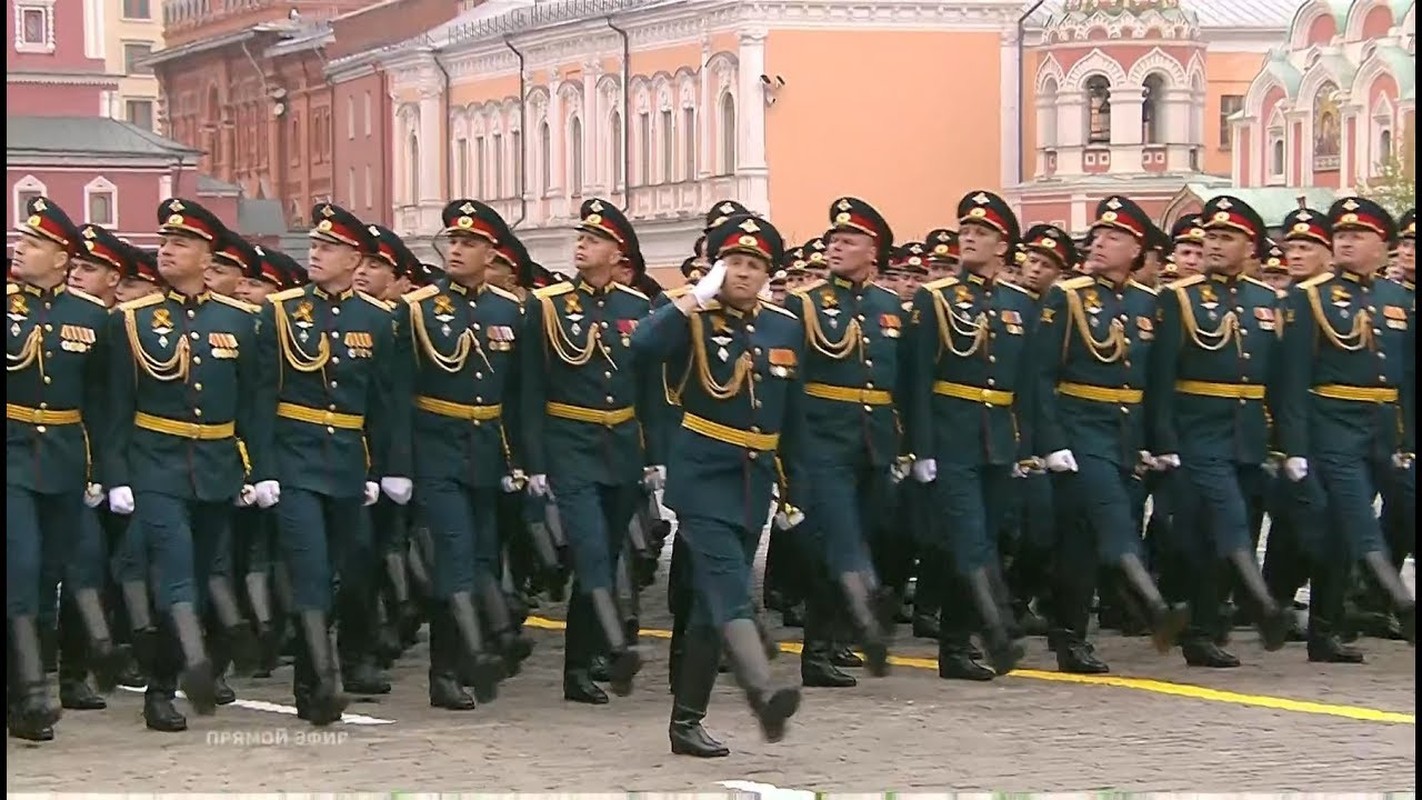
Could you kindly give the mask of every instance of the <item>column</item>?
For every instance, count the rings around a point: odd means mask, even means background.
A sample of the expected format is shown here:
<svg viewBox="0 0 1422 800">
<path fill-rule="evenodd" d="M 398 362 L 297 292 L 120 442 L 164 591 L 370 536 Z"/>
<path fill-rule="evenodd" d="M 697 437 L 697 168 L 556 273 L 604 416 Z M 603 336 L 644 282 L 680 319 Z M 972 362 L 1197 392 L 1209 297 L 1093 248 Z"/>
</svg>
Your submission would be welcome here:
<svg viewBox="0 0 1422 800">
<path fill-rule="evenodd" d="M 1022 113 L 1019 102 L 1021 94 L 1021 65 L 1017 48 L 1018 38 L 1016 29 L 1009 27 L 1002 31 L 1000 37 L 1000 112 L 999 121 L 1001 152 L 1000 166 L 1001 172 L 999 184 L 1004 188 L 1027 181 L 1031 177 L 1025 174 L 1025 161 L 1022 154 L 1023 140 Z"/>
<path fill-rule="evenodd" d="M 701 66 L 698 72 L 698 92 L 696 122 L 698 128 L 695 138 L 698 149 L 696 181 L 703 184 L 710 176 L 713 169 L 713 140 L 712 131 L 716 130 L 710 122 L 714 115 L 711 87 L 712 77 L 705 66 L 711 57 L 710 38 L 702 40 L 701 57 Z M 624 125 L 629 123 L 624 119 Z"/>
<path fill-rule="evenodd" d="M 568 204 L 564 193 L 565 177 L 563 166 L 563 150 L 566 132 L 562 98 L 559 89 L 559 77 L 555 69 L 549 73 L 548 83 L 549 95 L 547 118 L 550 135 L 549 160 L 543 167 L 546 171 L 550 195 L 549 202 L 549 218 L 562 218 L 566 216 Z"/>
<path fill-rule="evenodd" d="M 583 166 L 584 196 L 604 196 L 603 187 L 609 183 L 610 169 L 604 170 L 600 168 L 601 161 L 607 160 L 598 157 L 609 149 L 600 145 L 609 134 L 604 130 L 605 124 L 604 111 L 598 97 L 597 82 L 601 74 L 601 66 L 597 60 L 590 58 L 583 63 L 583 149 L 582 160 Z"/>
<path fill-rule="evenodd" d="M 1139 85 L 1112 86 L 1110 94 L 1111 128 L 1111 145 L 1138 145 L 1142 143 L 1143 101 L 1143 86 Z"/>
<path fill-rule="evenodd" d="M 442 184 L 444 171 L 442 167 L 445 158 L 442 133 L 446 121 L 442 119 L 443 111 L 441 99 L 443 87 L 424 86 L 419 97 L 419 197 L 415 200 L 422 208 L 428 205 L 439 205 L 446 192 Z"/>
<path fill-rule="evenodd" d="M 742 202 L 752 210 L 769 216 L 768 170 L 765 151 L 765 121 L 766 105 L 760 76 L 765 73 L 765 48 L 766 30 L 752 29 L 741 32 L 738 53 L 736 180 Z"/>
</svg>

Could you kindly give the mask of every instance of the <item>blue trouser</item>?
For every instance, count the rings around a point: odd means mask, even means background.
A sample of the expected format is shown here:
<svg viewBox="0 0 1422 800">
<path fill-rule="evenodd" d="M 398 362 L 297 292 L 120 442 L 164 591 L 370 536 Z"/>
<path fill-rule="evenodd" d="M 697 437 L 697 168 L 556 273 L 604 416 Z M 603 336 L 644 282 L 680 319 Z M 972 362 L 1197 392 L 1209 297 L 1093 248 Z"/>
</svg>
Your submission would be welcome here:
<svg viewBox="0 0 1422 800">
<path fill-rule="evenodd" d="M 873 529 L 885 506 L 887 477 L 886 470 L 878 467 L 828 464 L 811 466 L 806 476 L 809 500 L 804 510 L 809 524 L 808 533 L 832 576 L 854 572 L 873 572 L 873 563 L 864 533 Z"/>
<path fill-rule="evenodd" d="M 1385 535 L 1394 563 L 1400 567 L 1405 558 L 1415 552 L 1416 524 L 1415 485 L 1415 463 L 1405 470 L 1391 469 L 1388 474 L 1388 479 L 1381 490 L 1383 499 L 1382 520 Z"/>
<path fill-rule="evenodd" d="M 1323 453 L 1310 458 L 1311 475 L 1315 470 L 1324 493 L 1328 515 L 1327 522 L 1333 528 L 1343 533 L 1347 544 L 1346 557 L 1351 561 L 1360 559 L 1366 553 L 1378 551 L 1386 552 L 1387 548 L 1380 523 L 1374 509 L 1374 499 L 1393 468 L 1389 462 L 1347 455 Z"/>
<path fill-rule="evenodd" d="M 237 563 L 235 572 L 242 574 L 265 573 L 272 567 L 276 542 L 277 516 L 273 510 L 253 506 L 236 510 L 234 521 Z"/>
<path fill-rule="evenodd" d="M 69 590 L 88 589 L 103 589 L 105 584 L 105 553 L 106 549 L 104 529 L 97 513 L 86 508 L 77 516 L 75 528 L 65 547 L 57 555 L 63 570 L 61 578 Z"/>
<path fill-rule="evenodd" d="M 753 618 L 751 588 L 752 560 L 760 542 L 761 531 L 706 517 L 691 517 L 679 518 L 678 539 L 683 540 L 689 563 L 693 593 L 688 628 L 718 630 L 730 621 Z"/>
<path fill-rule="evenodd" d="M 420 481 L 415 493 L 431 533 L 433 551 L 432 580 L 436 597 L 445 599 L 457 592 L 472 593 L 476 587 L 497 580 L 500 575 L 500 545 L 497 524 L 498 489 L 492 488 L 476 488 L 448 479 Z"/>
<path fill-rule="evenodd" d="M 966 465 L 940 462 L 937 477 L 931 485 L 936 487 L 935 498 L 940 512 L 948 523 L 943 527 L 956 568 L 961 575 L 967 575 L 977 570 L 1000 565 L 997 538 L 1011 499 L 1012 485 L 1011 468 L 1003 465 Z"/>
<path fill-rule="evenodd" d="M 369 586 L 368 580 L 374 567 L 373 552 L 369 519 L 361 496 L 333 497 L 305 489 L 291 488 L 283 491 L 280 503 L 276 505 L 281 555 L 291 578 L 295 611 L 317 610 L 329 613 L 332 607 L 332 589 L 335 575 L 341 575 L 343 591 L 358 591 Z"/>
<path fill-rule="evenodd" d="M 1106 459 L 1092 456 L 1078 456 L 1078 473 L 1054 473 L 1052 495 L 1068 517 L 1080 522 L 1058 536 L 1058 541 L 1067 540 L 1072 543 L 1070 550 L 1084 554 L 1071 560 L 1079 561 L 1084 557 L 1092 558 L 1092 569 L 1098 564 L 1114 564 L 1127 555 L 1140 556 L 1142 544 L 1137 519 L 1134 493 L 1138 482 L 1132 472 Z"/>
<path fill-rule="evenodd" d="M 404 554 L 408 548 L 409 534 L 408 509 L 394 502 L 383 494 L 370 509 L 373 530 L 374 546 L 378 555 L 383 556 L 389 554 Z"/>
<path fill-rule="evenodd" d="M 44 494 L 7 484 L 7 617 L 37 616 L 44 607 L 52 615 L 54 611 L 54 590 L 58 575 L 52 574 L 53 581 L 45 579 L 43 566 L 45 553 L 54 551 L 56 543 L 66 545 L 83 523 L 80 518 L 86 512 L 80 493 Z"/>
<path fill-rule="evenodd" d="M 165 612 L 175 603 L 189 603 L 200 608 L 205 598 L 207 577 L 230 568 L 231 527 L 233 507 L 230 501 L 209 502 L 185 499 L 151 491 L 140 491 L 136 493 L 133 524 L 142 529 L 147 547 L 148 562 L 151 566 L 151 587 L 156 608 Z"/>
<path fill-rule="evenodd" d="M 1242 549 L 1250 552 L 1252 557 L 1252 520 L 1264 499 L 1265 475 L 1260 466 L 1223 460 L 1192 457 L 1184 461 L 1180 469 L 1183 480 L 1176 484 L 1181 489 L 1174 499 L 1191 508 L 1198 525 L 1194 531 L 1182 532 L 1181 538 L 1201 549 L 1201 556 L 1208 554 L 1218 559 Z"/>
<path fill-rule="evenodd" d="M 638 502 L 642 496 L 640 486 L 633 484 L 611 486 L 587 482 L 563 482 L 554 478 L 551 486 L 571 553 L 577 589 L 581 593 L 588 593 L 596 589 L 613 589 L 616 584 L 616 566 L 627 539 L 627 531 Z"/>
<path fill-rule="evenodd" d="M 117 529 L 110 556 L 110 567 L 114 580 L 120 583 L 135 581 L 146 581 L 150 578 L 146 538 L 134 515 L 114 515 L 110 523 Z"/>
</svg>

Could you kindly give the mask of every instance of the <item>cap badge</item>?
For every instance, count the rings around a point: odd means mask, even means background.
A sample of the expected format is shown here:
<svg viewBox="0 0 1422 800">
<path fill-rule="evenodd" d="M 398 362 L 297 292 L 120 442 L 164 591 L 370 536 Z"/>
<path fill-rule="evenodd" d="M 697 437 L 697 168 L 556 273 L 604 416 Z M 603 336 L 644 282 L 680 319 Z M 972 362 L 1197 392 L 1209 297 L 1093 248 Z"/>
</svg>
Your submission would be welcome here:
<svg viewBox="0 0 1422 800">
<path fill-rule="evenodd" d="M 840 211 L 849 211 L 852 207 L 847 199 L 842 199 L 837 202 L 835 207 Z"/>
<path fill-rule="evenodd" d="M 1307 223 L 1301 222 L 1297 222 L 1293 227 L 1293 231 L 1296 233 L 1306 233 L 1310 231 L 1310 227 Z"/>
<path fill-rule="evenodd" d="M 1296 219 L 1301 220 L 1308 220 L 1313 218 L 1313 216 L 1308 210 L 1302 210 L 1296 215 Z"/>
<path fill-rule="evenodd" d="M 475 210 L 474 206 L 470 203 L 466 202 L 460 206 L 459 210 L 464 214 L 468 215 L 473 214 Z"/>
<path fill-rule="evenodd" d="M 1111 197 L 1106 203 L 1106 207 L 1110 209 L 1115 210 L 1120 209 L 1122 206 L 1121 202 L 1115 197 Z"/>
<path fill-rule="evenodd" d="M 32 206 L 33 210 L 41 212 L 47 210 L 47 205 L 43 197 L 34 199 Z"/>
<path fill-rule="evenodd" d="M 1347 210 L 1351 211 L 1355 210 L 1359 208 L 1359 205 L 1354 199 L 1350 198 L 1344 202 L 1342 207 Z"/>
<path fill-rule="evenodd" d="M 990 199 L 987 194 L 983 192 L 978 192 L 972 199 L 973 202 L 979 205 L 984 205 L 989 203 Z"/>
<path fill-rule="evenodd" d="M 1213 220 L 1219 222 L 1227 222 L 1230 220 L 1230 216 L 1227 212 L 1223 211 L 1218 211 L 1213 215 Z"/>
<path fill-rule="evenodd" d="M 184 207 L 181 201 L 175 198 L 169 201 L 168 205 L 168 209 L 173 212 L 180 212 L 184 210 Z"/>
<path fill-rule="evenodd" d="M 1216 204 L 1218 208 L 1225 209 L 1229 209 L 1233 205 L 1230 200 L 1226 197 L 1227 198 L 1221 198 Z"/>
<path fill-rule="evenodd" d="M 589 210 L 596 213 L 600 213 L 603 209 L 601 202 L 597 200 L 593 200 L 589 205 Z M 591 216 L 589 219 L 591 220 Z"/>
<path fill-rule="evenodd" d="M 738 238 L 738 245 L 748 247 L 758 247 L 759 243 L 755 237 L 750 235 L 743 235 Z"/>
<path fill-rule="evenodd" d="M 1114 211 L 1106 211 L 1101 216 L 1101 221 L 1109 223 L 1117 221 L 1118 217 L 1117 213 Z"/>
<path fill-rule="evenodd" d="M 331 206 L 328 204 L 322 207 L 320 212 L 323 216 L 328 217 L 333 217 L 335 213 Z"/>
<path fill-rule="evenodd" d="M 751 233 L 758 232 L 760 229 L 756 223 L 752 220 L 746 220 L 738 226 L 742 230 Z"/>
</svg>

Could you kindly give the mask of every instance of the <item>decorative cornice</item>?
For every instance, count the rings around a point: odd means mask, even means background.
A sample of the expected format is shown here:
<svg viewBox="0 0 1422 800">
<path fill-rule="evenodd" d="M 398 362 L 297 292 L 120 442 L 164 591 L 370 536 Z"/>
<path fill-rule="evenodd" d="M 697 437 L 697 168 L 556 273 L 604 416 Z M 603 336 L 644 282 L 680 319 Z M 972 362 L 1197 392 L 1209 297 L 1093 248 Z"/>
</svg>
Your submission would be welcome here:
<svg viewBox="0 0 1422 800">
<path fill-rule="evenodd" d="M 81 167 L 92 167 L 96 169 L 138 169 L 169 170 L 177 166 L 192 167 L 198 163 L 197 155 L 187 156 L 174 155 L 166 157 L 143 156 L 139 157 L 121 156 L 104 156 L 80 152 L 67 153 L 50 151 L 40 152 L 12 149 L 7 149 L 6 169 L 42 170 L 48 168 Z"/>
<path fill-rule="evenodd" d="M 7 84 L 29 84 L 94 86 L 108 88 L 117 88 L 120 80 L 123 76 L 100 73 L 21 72 L 7 72 Z"/>
</svg>

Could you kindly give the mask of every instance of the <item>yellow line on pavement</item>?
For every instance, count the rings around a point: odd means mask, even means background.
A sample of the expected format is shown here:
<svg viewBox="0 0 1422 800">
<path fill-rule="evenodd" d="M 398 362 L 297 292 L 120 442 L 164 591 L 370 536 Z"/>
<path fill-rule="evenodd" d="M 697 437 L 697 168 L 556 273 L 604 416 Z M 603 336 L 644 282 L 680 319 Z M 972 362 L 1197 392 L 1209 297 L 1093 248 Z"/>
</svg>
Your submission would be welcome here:
<svg viewBox="0 0 1422 800">
<path fill-rule="evenodd" d="M 1293 712 L 1332 716 L 1370 722 L 1415 725 L 1415 715 L 1358 706 L 1298 700 L 1266 695 L 1255 695 L 1159 680 L 1105 675 L 1081 675 L 1030 669 L 1017 669 L 1008 676 L 1050 682 L 1107 686 L 1207 701 Z M 937 659 L 891 655 L 890 664 L 897 666 L 927 670 L 937 670 Z M 566 622 L 531 615 L 524 624 L 529 627 L 550 630 L 564 630 Z M 670 639 L 671 631 L 643 628 L 639 634 L 653 638 Z M 778 645 L 783 652 L 799 653 L 803 646 L 798 642 L 782 642 Z"/>
</svg>

